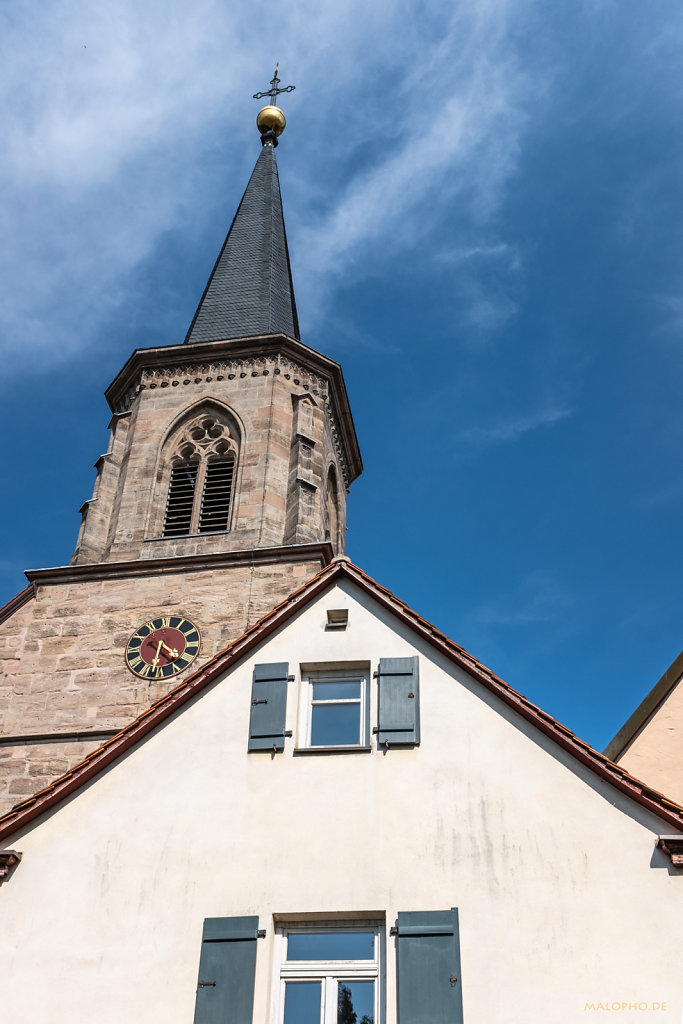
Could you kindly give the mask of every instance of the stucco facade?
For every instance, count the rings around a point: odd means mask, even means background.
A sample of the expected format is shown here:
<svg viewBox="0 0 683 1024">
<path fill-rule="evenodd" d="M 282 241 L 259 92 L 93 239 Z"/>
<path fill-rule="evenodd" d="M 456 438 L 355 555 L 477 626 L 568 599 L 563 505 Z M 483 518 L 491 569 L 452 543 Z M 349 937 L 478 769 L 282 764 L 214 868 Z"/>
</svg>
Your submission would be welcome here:
<svg viewBox="0 0 683 1024">
<path fill-rule="evenodd" d="M 254 914 L 266 935 L 257 942 L 253 1022 L 280 1024 L 276 929 L 279 920 L 380 921 L 385 950 L 381 971 L 382 1024 L 397 1024 L 395 940 L 389 932 L 399 911 L 459 909 L 463 1014 L 468 1024 L 563 1024 L 603 1016 L 597 1004 L 625 1004 L 617 1019 L 636 1022 L 648 1017 L 637 1004 L 658 1004 L 654 1019 L 679 1023 L 683 1009 L 680 951 L 683 943 L 683 877 L 654 843 L 658 835 L 673 828 L 577 761 L 350 581 L 341 579 L 322 592 L 175 715 L 78 792 L 10 839 L 24 857 L 2 891 L 0 1004 L 8 1021 L 57 1024 L 97 1015 L 98 1022 L 183 1023 L 193 1020 L 203 919 Z M 419 658 L 420 745 L 348 752 L 306 753 L 306 675 L 317 668 L 369 668 L 369 725 L 377 721 L 377 687 L 372 675 L 382 658 Z M 284 750 L 280 753 L 247 753 L 254 665 L 285 662 L 289 672 Z M 327 629 L 330 610 L 348 609 L 346 629 Z"/>
</svg>

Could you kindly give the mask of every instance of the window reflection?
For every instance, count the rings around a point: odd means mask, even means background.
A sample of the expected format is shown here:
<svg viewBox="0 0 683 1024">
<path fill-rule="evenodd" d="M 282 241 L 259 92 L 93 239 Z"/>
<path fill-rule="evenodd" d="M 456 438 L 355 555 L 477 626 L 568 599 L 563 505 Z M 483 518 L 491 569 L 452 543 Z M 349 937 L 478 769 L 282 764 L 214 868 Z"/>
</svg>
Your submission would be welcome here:
<svg viewBox="0 0 683 1024">
<path fill-rule="evenodd" d="M 374 981 L 340 981 L 338 987 L 337 1018 L 337 1024 L 374 1024 Z"/>
</svg>

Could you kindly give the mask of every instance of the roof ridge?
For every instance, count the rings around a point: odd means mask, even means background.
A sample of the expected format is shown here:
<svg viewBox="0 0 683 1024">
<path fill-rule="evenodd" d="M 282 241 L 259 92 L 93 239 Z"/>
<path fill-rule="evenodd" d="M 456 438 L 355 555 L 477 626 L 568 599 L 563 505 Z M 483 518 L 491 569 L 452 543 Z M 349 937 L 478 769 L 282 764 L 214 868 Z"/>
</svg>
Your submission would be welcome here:
<svg viewBox="0 0 683 1024">
<path fill-rule="evenodd" d="M 68 772 L 0 818 L 0 839 L 5 839 L 74 792 L 132 747 L 202 690 L 222 672 L 231 667 L 339 576 L 346 576 L 405 621 L 430 643 L 471 675 L 581 763 L 659 818 L 683 831 L 683 807 L 614 764 L 571 731 L 489 670 L 448 637 L 348 559 L 335 559 L 256 622 L 185 681 L 172 690 Z"/>
</svg>

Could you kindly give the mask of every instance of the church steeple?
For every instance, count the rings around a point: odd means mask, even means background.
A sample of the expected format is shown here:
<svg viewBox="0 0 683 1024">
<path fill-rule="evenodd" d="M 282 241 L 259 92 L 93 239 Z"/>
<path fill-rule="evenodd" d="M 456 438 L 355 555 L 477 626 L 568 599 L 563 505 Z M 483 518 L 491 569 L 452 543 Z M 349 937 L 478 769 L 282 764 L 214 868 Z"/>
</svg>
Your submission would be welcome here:
<svg viewBox="0 0 683 1024">
<path fill-rule="evenodd" d="M 212 272 L 185 339 L 187 344 L 275 334 L 283 334 L 296 340 L 300 339 L 275 152 L 278 137 L 285 128 L 284 113 L 272 103 L 259 112 L 257 124 L 261 133 L 262 149 L 217 261 Z M 277 67 L 270 92 L 254 94 L 259 98 L 268 94 L 273 101 L 277 93 L 295 88 L 278 89 Z"/>
<path fill-rule="evenodd" d="M 286 119 L 274 102 L 278 91 L 277 72 L 257 121 L 264 145 L 186 341 L 135 350 L 105 393 L 113 415 L 109 448 L 96 462 L 97 475 L 92 496 L 81 508 L 82 524 L 71 564 L 27 573 L 32 587 L 17 598 L 13 633 L 25 643 L 21 678 L 38 680 L 47 699 L 41 712 L 33 683 L 22 686 L 6 722 L 20 722 L 6 793 L 25 798 L 54 775 L 55 758 L 71 757 L 60 729 L 97 745 L 160 697 L 190 665 L 171 636 L 158 637 L 149 662 L 124 654 L 146 623 L 188 623 L 202 638 L 191 643 L 195 668 L 204 663 L 344 551 L 347 491 L 363 467 L 340 365 L 299 340 L 274 149 Z M 41 737 L 37 745 L 25 743 L 27 730 Z M 4 798 L 0 778 L 0 814 Z"/>
<path fill-rule="evenodd" d="M 82 509 L 83 521 L 73 565 L 158 561 L 171 568 L 181 560 L 200 558 L 204 569 L 218 561 L 262 558 L 288 564 L 308 558 L 312 568 L 344 550 L 346 493 L 363 468 L 340 366 L 300 342 L 274 148 L 285 126 L 285 116 L 274 102 L 279 90 L 277 69 L 269 91 L 260 95 L 272 100 L 256 116 L 263 147 L 184 343 L 135 351 L 106 393 L 114 414 L 110 450 L 99 461 L 94 496 Z"/>
</svg>

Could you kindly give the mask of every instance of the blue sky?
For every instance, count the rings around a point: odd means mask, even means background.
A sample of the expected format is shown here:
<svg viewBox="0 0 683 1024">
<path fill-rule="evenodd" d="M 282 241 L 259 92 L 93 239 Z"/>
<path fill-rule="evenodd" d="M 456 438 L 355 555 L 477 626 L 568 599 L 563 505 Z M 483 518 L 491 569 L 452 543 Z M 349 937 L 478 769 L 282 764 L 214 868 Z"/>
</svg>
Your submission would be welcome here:
<svg viewBox="0 0 683 1024">
<path fill-rule="evenodd" d="M 681 210 L 683 12 L 676 2 L 489 0 L 443 3 L 294 2 L 276 11 L 271 4 L 197 0 L 190 5 L 28 1 L 0 13 L 2 149 L 0 184 L 3 489 L 0 603 L 24 586 L 23 568 L 67 563 L 76 541 L 79 506 L 92 494 L 94 460 L 107 446 L 108 411 L 102 392 L 135 347 L 181 342 L 258 153 L 253 92 L 266 88 L 275 60 L 296 90 L 282 102 L 289 121 L 278 158 L 303 341 L 342 361 L 366 468 L 350 493 L 348 549 L 350 557 L 518 689 L 599 748 L 604 746 L 683 647 L 680 584 L 683 279 Z"/>
</svg>

